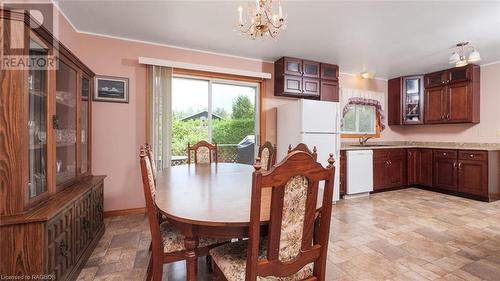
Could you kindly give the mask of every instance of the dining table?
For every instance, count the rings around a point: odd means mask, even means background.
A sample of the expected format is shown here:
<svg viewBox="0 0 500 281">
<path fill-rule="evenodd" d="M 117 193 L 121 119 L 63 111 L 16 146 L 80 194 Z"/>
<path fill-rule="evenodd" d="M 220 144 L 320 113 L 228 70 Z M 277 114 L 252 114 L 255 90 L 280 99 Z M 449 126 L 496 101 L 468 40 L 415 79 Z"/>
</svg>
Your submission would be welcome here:
<svg viewBox="0 0 500 281">
<path fill-rule="evenodd" d="M 158 172 L 156 180 L 156 187 L 155 202 L 159 210 L 168 221 L 180 230 L 184 237 L 184 242 L 186 250 L 186 279 L 190 281 L 197 280 L 197 258 L 195 250 L 198 245 L 198 237 L 224 238 L 231 239 L 248 237 L 250 220 L 250 212 L 253 166 L 239 163 L 212 163 L 210 164 L 187 164 L 165 168 Z M 269 223 L 271 196 L 271 187 L 262 189 L 261 214 L 261 223 L 264 228 Z M 319 191 L 318 196 L 318 209 L 320 209 L 324 192 Z"/>
</svg>

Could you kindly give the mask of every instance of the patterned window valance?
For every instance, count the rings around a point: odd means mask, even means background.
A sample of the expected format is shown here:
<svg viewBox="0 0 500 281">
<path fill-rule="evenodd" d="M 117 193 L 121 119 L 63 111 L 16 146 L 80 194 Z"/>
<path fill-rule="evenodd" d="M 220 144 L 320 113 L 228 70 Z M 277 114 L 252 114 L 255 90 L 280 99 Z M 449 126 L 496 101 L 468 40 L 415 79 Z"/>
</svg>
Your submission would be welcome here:
<svg viewBox="0 0 500 281">
<path fill-rule="evenodd" d="M 374 106 L 378 115 L 380 116 L 380 131 L 383 131 L 385 128 L 385 113 L 383 109 L 384 99 L 384 93 L 380 92 L 365 91 L 353 89 L 342 88 L 341 96 L 341 100 L 342 116 L 341 125 L 343 125 L 344 117 L 354 105 L 361 105 Z"/>
</svg>

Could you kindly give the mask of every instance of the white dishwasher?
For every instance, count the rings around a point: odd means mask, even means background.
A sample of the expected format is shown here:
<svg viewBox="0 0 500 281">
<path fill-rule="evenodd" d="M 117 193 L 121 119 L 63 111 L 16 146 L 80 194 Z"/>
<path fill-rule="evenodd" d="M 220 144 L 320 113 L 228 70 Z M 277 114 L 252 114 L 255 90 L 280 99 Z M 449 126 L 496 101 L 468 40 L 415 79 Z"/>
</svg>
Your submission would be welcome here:
<svg viewBox="0 0 500 281">
<path fill-rule="evenodd" d="M 373 150 L 350 150 L 346 152 L 347 160 L 347 195 L 365 193 L 373 191 Z"/>
</svg>

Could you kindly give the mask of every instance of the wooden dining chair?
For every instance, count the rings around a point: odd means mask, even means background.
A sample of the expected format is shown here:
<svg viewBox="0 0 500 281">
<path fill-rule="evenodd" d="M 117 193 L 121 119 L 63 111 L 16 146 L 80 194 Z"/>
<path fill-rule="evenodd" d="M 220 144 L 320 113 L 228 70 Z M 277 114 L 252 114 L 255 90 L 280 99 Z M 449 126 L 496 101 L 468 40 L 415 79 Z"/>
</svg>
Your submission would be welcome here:
<svg viewBox="0 0 500 281">
<path fill-rule="evenodd" d="M 288 154 L 295 151 L 300 151 L 305 152 L 311 155 L 316 162 L 317 158 L 317 151 L 316 146 L 314 146 L 312 151 L 309 149 L 307 145 L 303 143 L 299 143 L 296 147 L 292 149 L 291 143 L 288 148 Z"/>
<path fill-rule="evenodd" d="M 188 164 L 191 164 L 191 154 L 194 154 L 194 164 L 208 164 L 213 162 L 217 163 L 217 144 L 211 144 L 204 140 L 203 140 L 193 145 L 188 144 Z"/>
<path fill-rule="evenodd" d="M 264 144 L 259 147 L 258 156 L 260 158 L 261 164 L 263 170 L 270 170 L 273 165 L 275 165 L 276 161 L 276 154 L 277 150 L 275 145 L 274 147 L 268 140 Z"/>
<path fill-rule="evenodd" d="M 145 150 L 148 158 L 149 159 L 152 172 L 153 179 L 156 183 L 156 179 L 157 169 L 156 162 L 154 159 L 154 154 L 151 145 L 150 146 L 147 142 L 144 146 L 145 146 Z"/>
<path fill-rule="evenodd" d="M 167 221 L 163 220 L 160 212 L 155 203 L 156 185 L 153 175 L 150 159 L 148 157 L 146 146 L 141 146 L 140 153 L 140 160 L 144 194 L 146 203 L 146 207 L 151 236 L 151 249 L 152 253 L 147 272 L 147 280 L 157 281 L 162 279 L 163 269 L 163 264 L 170 263 L 186 259 L 186 251 L 184 241 L 184 237 L 181 232 Z M 209 249 L 230 241 L 218 239 L 204 238 L 199 238 L 199 246 L 196 250 L 197 256 L 207 256 Z"/>
<path fill-rule="evenodd" d="M 223 279 L 231 281 L 244 281 L 267 280 L 285 280 L 289 281 L 304 280 L 325 280 L 326 263 L 329 238 L 333 193 L 333 181 L 335 172 L 333 154 L 328 159 L 329 165 L 324 169 L 310 154 L 300 151 L 294 151 L 285 157 L 282 162 L 272 167 L 270 171 L 262 171 L 260 161 L 255 162 L 252 183 L 252 190 L 250 212 L 249 239 L 217 247 L 210 250 L 216 273 Z M 260 236 L 262 195 L 265 188 L 271 188 L 269 223 L 267 239 Z M 317 239 L 313 239 L 317 202 L 320 181 L 324 181 L 324 189 L 319 228 L 317 232 Z"/>
</svg>

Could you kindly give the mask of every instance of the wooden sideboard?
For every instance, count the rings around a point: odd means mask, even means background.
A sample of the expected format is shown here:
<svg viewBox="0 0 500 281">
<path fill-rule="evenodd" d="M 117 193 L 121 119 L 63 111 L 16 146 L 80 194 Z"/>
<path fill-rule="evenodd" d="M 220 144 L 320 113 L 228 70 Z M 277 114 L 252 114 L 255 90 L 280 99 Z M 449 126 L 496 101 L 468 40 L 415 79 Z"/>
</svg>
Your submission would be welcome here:
<svg viewBox="0 0 500 281">
<path fill-rule="evenodd" d="M 3 55 L 9 56 L 17 61 L 37 61 L 36 65 L 25 66 L 18 64 L 1 69 L 0 84 L 2 92 L 0 96 L 0 208 L 0 274 L 5 277 L 18 278 L 23 276 L 46 275 L 48 279 L 65 280 L 74 279 L 104 232 L 103 203 L 104 176 L 91 176 L 91 116 L 94 73 L 43 26 L 29 23 L 33 20 L 28 13 L 17 10 L 0 9 Z"/>
</svg>

